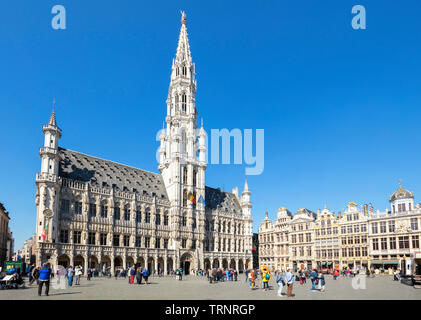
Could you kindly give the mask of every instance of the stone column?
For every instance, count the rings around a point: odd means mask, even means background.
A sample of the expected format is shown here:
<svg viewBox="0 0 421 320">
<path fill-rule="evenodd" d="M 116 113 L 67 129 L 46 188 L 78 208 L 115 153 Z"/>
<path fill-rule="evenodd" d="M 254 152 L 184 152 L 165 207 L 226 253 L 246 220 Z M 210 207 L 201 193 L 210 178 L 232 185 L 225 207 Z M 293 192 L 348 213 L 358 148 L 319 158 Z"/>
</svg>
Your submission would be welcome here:
<svg viewBox="0 0 421 320">
<path fill-rule="evenodd" d="M 159 270 L 158 265 L 158 255 L 155 255 L 154 258 L 155 262 L 155 266 L 154 268 L 155 270 L 154 269 L 156 276 L 158 273 L 158 268 Z"/>
<path fill-rule="evenodd" d="M 87 275 L 87 271 L 89 262 L 89 256 L 87 253 L 84 257 L 85 262 L 84 265 L 84 275 Z"/>
<path fill-rule="evenodd" d="M 164 270 L 164 275 L 167 275 L 168 271 L 167 264 L 168 259 L 167 261 L 167 253 L 164 258 L 164 268 L 163 272 Z"/>
<path fill-rule="evenodd" d="M 112 276 L 113 276 L 115 272 L 114 267 L 114 255 L 111 255 L 110 257 L 111 263 L 111 267 L 110 271 Z"/>
</svg>

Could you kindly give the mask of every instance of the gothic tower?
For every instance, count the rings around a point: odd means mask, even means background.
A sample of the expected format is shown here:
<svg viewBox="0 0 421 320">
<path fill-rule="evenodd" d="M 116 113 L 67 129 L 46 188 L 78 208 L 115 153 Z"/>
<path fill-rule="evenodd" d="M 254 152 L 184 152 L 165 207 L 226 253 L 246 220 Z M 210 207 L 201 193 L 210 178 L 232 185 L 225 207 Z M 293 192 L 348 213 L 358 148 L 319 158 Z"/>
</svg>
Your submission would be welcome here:
<svg viewBox="0 0 421 320">
<path fill-rule="evenodd" d="M 57 125 L 54 107 L 48 123 L 43 125 L 44 141 L 44 146 L 40 148 L 41 166 L 41 172 L 37 173 L 36 178 L 37 191 L 36 196 L 37 213 L 36 236 L 37 242 L 56 242 L 56 235 L 58 219 L 58 206 L 57 195 L 60 188 L 58 175 L 59 167 L 58 141 L 61 136 L 61 130 Z M 37 264 L 39 261 L 40 257 L 37 257 Z"/>
<path fill-rule="evenodd" d="M 167 100 L 167 114 L 164 127 L 160 136 L 161 144 L 159 152 L 160 156 L 159 170 L 162 174 L 172 208 L 172 213 L 174 224 L 174 237 L 176 241 L 176 248 L 180 248 L 180 264 L 183 264 L 183 256 L 193 255 L 195 261 L 188 261 L 194 263 L 196 268 L 200 267 L 203 237 L 205 208 L 199 199 L 205 198 L 205 172 L 206 168 L 205 155 L 206 150 L 205 141 L 205 132 L 202 125 L 200 131 L 197 126 L 197 113 L 195 101 L 196 88 L 195 67 L 191 56 L 184 12 L 182 12 L 181 27 L 175 59 L 173 58 L 170 84 Z"/>
</svg>

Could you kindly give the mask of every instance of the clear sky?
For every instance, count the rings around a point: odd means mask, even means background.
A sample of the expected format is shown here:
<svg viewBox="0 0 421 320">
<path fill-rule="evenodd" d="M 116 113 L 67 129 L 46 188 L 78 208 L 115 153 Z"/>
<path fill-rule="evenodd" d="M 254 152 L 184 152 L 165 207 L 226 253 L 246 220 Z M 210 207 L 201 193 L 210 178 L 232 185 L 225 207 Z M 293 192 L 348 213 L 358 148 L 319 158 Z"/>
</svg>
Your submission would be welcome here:
<svg viewBox="0 0 421 320">
<path fill-rule="evenodd" d="M 350 199 L 361 205 L 371 202 L 376 209 L 384 210 L 388 204 L 388 198 L 398 186 L 398 179 L 417 196 L 421 194 L 420 140 L 421 92 L 421 3 L 414 1 L 335 0 L 315 1 L 106 1 L 102 0 L 28 1 L 3 2 L 0 12 L 0 106 L 1 110 L 0 141 L 0 200 L 10 212 L 12 229 L 18 250 L 36 229 L 35 175 L 40 169 L 39 147 L 43 144 L 42 124 L 48 121 L 54 96 L 58 123 L 63 131 L 60 146 L 151 171 L 157 172 L 155 135 L 165 117 L 171 62 L 175 54 L 180 25 L 180 9 L 185 10 L 192 54 L 196 67 L 198 85 L 197 108 L 207 130 L 214 128 L 265 129 L 265 168 L 263 174 L 249 177 L 255 232 L 267 209 L 272 220 L 281 205 L 294 212 L 303 206 L 314 211 L 326 205 L 335 212 L 342 210 Z M 206 185 L 230 190 L 235 186 L 244 187 L 245 165 L 209 165 L 206 175 Z M 363 4 L 367 11 L 367 30 L 355 30 L 351 28 L 352 6 Z M 66 30 L 53 30 L 51 8 L 59 3 L 67 9 Z"/>
</svg>

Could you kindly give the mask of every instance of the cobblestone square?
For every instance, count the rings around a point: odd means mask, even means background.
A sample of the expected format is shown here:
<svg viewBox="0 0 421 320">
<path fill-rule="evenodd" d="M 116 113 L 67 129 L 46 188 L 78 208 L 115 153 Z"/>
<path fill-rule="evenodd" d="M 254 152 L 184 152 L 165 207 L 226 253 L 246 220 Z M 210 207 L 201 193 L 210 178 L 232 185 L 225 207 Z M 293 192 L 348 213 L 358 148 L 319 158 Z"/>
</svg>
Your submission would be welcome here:
<svg viewBox="0 0 421 320">
<path fill-rule="evenodd" d="M 324 292 L 312 292 L 310 280 L 304 286 L 295 281 L 293 290 L 294 298 L 278 297 L 275 281 L 269 280 L 270 290 L 266 291 L 259 289 L 251 290 L 243 275 L 237 281 L 209 284 L 205 277 L 186 276 L 181 282 L 172 277 L 151 277 L 149 285 L 143 284 L 139 285 L 135 284 L 130 285 L 127 279 L 94 278 L 90 282 L 83 278 L 80 285 L 57 290 L 50 286 L 50 293 L 48 297 L 43 294 L 40 298 L 37 294 L 37 288 L 35 284 L 24 289 L 13 289 L 0 291 L 0 300 L 30 299 L 49 300 L 101 300 L 105 299 L 120 300 L 183 300 L 187 299 L 194 300 L 278 300 L 322 300 L 326 299 L 365 300 L 377 299 L 382 300 L 416 300 L 421 299 L 421 289 L 415 289 L 410 286 L 393 281 L 391 276 L 383 276 L 366 279 L 366 289 L 355 290 L 352 286 L 352 278 L 345 278 L 341 277 L 337 280 L 333 280 L 331 276 L 326 276 L 326 288 Z"/>
</svg>

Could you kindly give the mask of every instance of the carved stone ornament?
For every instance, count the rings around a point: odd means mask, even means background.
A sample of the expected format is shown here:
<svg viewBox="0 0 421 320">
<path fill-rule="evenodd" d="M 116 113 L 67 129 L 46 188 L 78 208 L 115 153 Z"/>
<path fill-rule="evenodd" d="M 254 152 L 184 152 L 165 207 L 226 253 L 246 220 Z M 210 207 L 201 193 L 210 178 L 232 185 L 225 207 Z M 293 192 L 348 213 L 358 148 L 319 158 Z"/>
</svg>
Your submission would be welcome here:
<svg viewBox="0 0 421 320">
<path fill-rule="evenodd" d="M 44 216 L 48 218 L 52 217 L 53 215 L 53 213 L 51 209 L 45 209 L 43 212 Z"/>
</svg>

